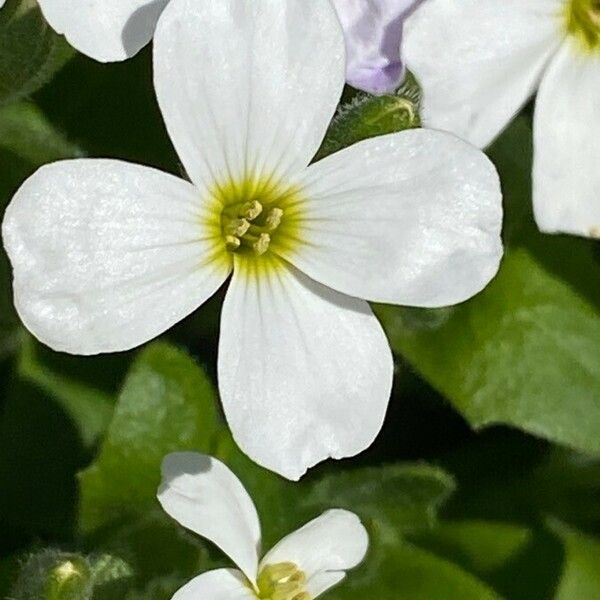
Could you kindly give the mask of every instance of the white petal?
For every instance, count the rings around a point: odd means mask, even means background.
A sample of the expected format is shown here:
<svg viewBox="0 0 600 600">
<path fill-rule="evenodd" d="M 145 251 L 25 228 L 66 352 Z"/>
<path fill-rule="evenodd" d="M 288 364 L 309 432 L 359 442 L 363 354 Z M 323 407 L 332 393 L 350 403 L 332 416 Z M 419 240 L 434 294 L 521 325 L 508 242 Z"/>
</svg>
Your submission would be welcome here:
<svg viewBox="0 0 600 600">
<path fill-rule="evenodd" d="M 356 88 L 375 94 L 381 94 L 393 92 L 397 88 L 404 76 L 404 69 L 400 59 L 400 48 L 404 16 L 419 0 L 333 0 L 345 34 L 347 53 L 347 81 Z"/>
<path fill-rule="evenodd" d="M 39 339 L 56 350 L 79 354 L 91 354 L 129 349 L 147 341 L 164 331 L 192 312 L 220 287 L 229 274 L 231 265 L 217 254 L 215 243 L 200 221 L 202 208 L 199 198 L 200 192 L 187 182 L 153 169 L 118 161 L 81 159 L 50 164 L 40 169 L 21 186 L 7 210 L 3 224 L 4 243 L 13 266 L 15 305 L 25 325 Z"/>
<path fill-rule="evenodd" d="M 4 6 L 5 1 L 6 0 L 0 0 L 0 8 L 2 8 L 3 4 Z"/>
<path fill-rule="evenodd" d="M 307 590 L 314 598 L 343 579 L 345 571 L 358 565 L 365 557 L 369 543 L 367 531 L 355 514 L 345 510 L 335 509 L 326 512 L 281 540 L 261 561 L 261 566 L 286 562 L 293 562 L 304 572 L 308 580 Z"/>
<path fill-rule="evenodd" d="M 256 595 L 245 585 L 242 572 L 226 569 L 220 569 L 207 572 L 195 578 L 177 591 L 173 596 L 171 600 L 256 600 Z"/>
<path fill-rule="evenodd" d="M 597 54 L 585 54 L 569 40 L 563 47 L 551 65 L 541 84 L 537 99 L 534 126 L 534 143 L 533 195 L 535 216 L 540 229 L 547 232 L 566 232 L 585 236 L 600 237 L 600 58 Z"/>
<path fill-rule="evenodd" d="M 169 0 L 80 0 L 74 4 L 72 0 L 39 0 L 40 6 L 49 24 L 59 33 L 64 34 L 69 43 L 81 52 L 101 62 L 121 61 L 134 55 L 151 40 L 158 18 Z"/>
<path fill-rule="evenodd" d="M 218 365 L 219 387 L 227 419 L 237 443 L 254 461 L 290 479 L 299 479 L 309 467 L 329 457 L 340 458 L 355 455 L 369 446 L 381 428 L 391 390 L 393 365 L 390 349 L 380 325 L 365 302 L 342 295 L 313 281 L 289 265 L 275 259 L 269 268 L 257 270 L 252 264 L 243 268 L 238 260 L 222 311 Z"/>
<path fill-rule="evenodd" d="M 542 71 L 560 43 L 562 36 L 560 28 L 564 0 L 430 0 L 426 0 L 406 22 L 403 46 L 406 65 L 417 77 L 424 91 L 423 121 L 426 126 L 451 131 L 483 148 L 505 127 L 537 88 Z"/>
<path fill-rule="evenodd" d="M 261 536 L 259 519 L 254 504 L 241 482 L 227 466 L 212 457 L 196 453 L 172 453 L 163 459 L 162 470 L 163 480 L 158 492 L 157 496 L 164 510 L 182 525 L 214 543 L 233 560 L 251 582 L 255 582 L 257 571 L 259 549 Z"/>
<path fill-rule="evenodd" d="M 501 190 L 497 174 L 492 164 L 480 150 L 448 133 L 428 130 L 412 130 L 364 141 L 310 166 L 304 175 L 305 219 L 302 237 L 306 243 L 284 257 L 311 277 L 344 293 L 373 301 L 431 307 L 453 304 L 467 299 L 482 289 L 497 272 L 502 253 L 500 233 L 502 222 Z"/>
<path fill-rule="evenodd" d="M 266 0 L 256 1 L 222 0 L 218 1 L 172 0 L 159 22 L 154 44 L 155 86 L 168 131 L 192 180 L 209 185 L 249 174 L 284 177 L 290 172 L 296 173 L 307 165 L 316 152 L 338 103 L 344 82 L 345 59 L 343 35 L 335 11 L 327 0 Z"/>
</svg>

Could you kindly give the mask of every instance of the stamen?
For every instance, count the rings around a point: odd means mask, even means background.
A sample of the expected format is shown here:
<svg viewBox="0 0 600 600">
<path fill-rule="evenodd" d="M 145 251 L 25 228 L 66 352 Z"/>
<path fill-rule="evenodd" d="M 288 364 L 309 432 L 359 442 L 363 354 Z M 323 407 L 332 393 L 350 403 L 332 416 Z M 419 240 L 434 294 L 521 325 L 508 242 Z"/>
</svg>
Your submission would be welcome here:
<svg viewBox="0 0 600 600">
<path fill-rule="evenodd" d="M 279 208 L 272 208 L 268 215 L 265 222 L 265 226 L 269 232 L 277 229 L 281 223 L 283 215 L 283 210 Z"/>
<path fill-rule="evenodd" d="M 270 179 L 258 180 L 248 178 L 215 186 L 213 207 L 218 210 L 219 231 L 227 252 L 238 253 L 246 258 L 254 258 L 262 256 L 269 252 L 279 252 L 290 245 L 296 243 L 297 235 L 296 229 L 300 220 L 298 205 L 298 189 L 287 186 L 275 185 Z M 287 204 L 292 207 L 288 215 Z"/>
<path fill-rule="evenodd" d="M 263 207 L 261 203 L 255 200 L 255 201 L 248 202 L 242 205 L 240 212 L 245 218 L 251 221 L 255 219 L 262 213 Z"/>
<path fill-rule="evenodd" d="M 266 600 L 312 600 L 311 596 L 305 591 L 306 575 L 293 563 L 287 562 L 272 565 L 268 565 L 262 569 L 259 575 L 257 583 L 259 591 L 259 598 Z"/>
<path fill-rule="evenodd" d="M 249 201 L 237 206 L 229 207 L 222 214 L 222 226 L 226 248 L 230 251 L 235 252 L 243 246 L 249 248 L 257 256 L 262 256 L 267 252 L 271 243 L 271 235 L 281 224 L 284 213 L 282 209 L 275 207 L 270 209 L 266 215 L 262 204 L 257 201 Z"/>
<path fill-rule="evenodd" d="M 236 237 L 231 235 L 227 235 L 225 238 L 225 243 L 228 250 L 233 251 L 237 250 L 240 247 L 241 243 L 240 239 Z"/>
<path fill-rule="evenodd" d="M 262 233 L 257 241 L 252 244 L 252 248 L 257 255 L 260 256 L 266 253 L 269 247 L 271 240 L 270 235 L 266 233 Z"/>
<path fill-rule="evenodd" d="M 237 218 L 231 220 L 224 228 L 225 233 L 235 236 L 240 237 L 244 236 L 250 228 L 251 224 L 247 219 L 241 218 Z"/>
</svg>

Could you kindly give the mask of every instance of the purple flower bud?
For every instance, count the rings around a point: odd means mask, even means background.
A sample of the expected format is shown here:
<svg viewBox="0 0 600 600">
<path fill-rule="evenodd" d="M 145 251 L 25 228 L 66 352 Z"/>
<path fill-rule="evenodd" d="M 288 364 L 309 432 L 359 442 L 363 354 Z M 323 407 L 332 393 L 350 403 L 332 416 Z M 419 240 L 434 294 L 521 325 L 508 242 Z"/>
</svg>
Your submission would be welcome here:
<svg viewBox="0 0 600 600">
<path fill-rule="evenodd" d="M 420 0 L 333 0 L 345 34 L 347 51 L 347 82 L 354 87 L 376 95 L 380 95 L 393 92 L 404 79 L 404 67 L 402 63 L 400 50 L 401 44 L 403 21 Z"/>
</svg>

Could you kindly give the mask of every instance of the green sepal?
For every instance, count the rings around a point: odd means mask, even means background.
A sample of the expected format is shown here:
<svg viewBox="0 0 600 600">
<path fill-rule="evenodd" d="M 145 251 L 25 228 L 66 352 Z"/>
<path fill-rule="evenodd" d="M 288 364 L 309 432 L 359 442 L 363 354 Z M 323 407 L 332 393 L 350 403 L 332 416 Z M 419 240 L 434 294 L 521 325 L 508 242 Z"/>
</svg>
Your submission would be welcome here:
<svg viewBox="0 0 600 600">
<path fill-rule="evenodd" d="M 373 96 L 362 92 L 358 93 L 349 101 L 341 105 L 330 126 L 321 147 L 314 160 L 318 160 L 363 140 L 378 136 L 402 131 L 420 126 L 419 110 L 421 99 L 421 92 L 413 77 L 409 75 L 403 85 L 395 94 L 382 96 Z"/>
</svg>

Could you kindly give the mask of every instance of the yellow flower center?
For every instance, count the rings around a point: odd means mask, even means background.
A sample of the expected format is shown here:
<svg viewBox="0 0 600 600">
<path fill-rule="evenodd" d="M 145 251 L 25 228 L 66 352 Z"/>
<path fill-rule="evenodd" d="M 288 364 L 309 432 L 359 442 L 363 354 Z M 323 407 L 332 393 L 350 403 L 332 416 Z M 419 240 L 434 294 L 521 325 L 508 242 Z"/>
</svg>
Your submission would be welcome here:
<svg viewBox="0 0 600 600">
<path fill-rule="evenodd" d="M 288 248 L 298 242 L 298 228 L 302 217 L 300 208 L 302 199 L 297 188 L 284 185 L 272 179 L 246 177 L 238 181 L 230 180 L 221 185 L 217 185 L 212 193 L 215 204 L 215 212 L 219 214 L 219 220 L 214 224 L 220 228 L 219 233 L 228 252 L 252 258 L 256 258 Z"/>
<path fill-rule="evenodd" d="M 568 0 L 566 12 L 566 24 L 567 32 L 577 40 L 582 48 L 587 52 L 595 52 L 600 51 L 600 0 Z"/>
<path fill-rule="evenodd" d="M 261 571 L 257 580 L 258 592 L 258 597 L 262 600 L 312 600 L 311 596 L 305 591 L 306 576 L 293 562 L 284 562 L 265 566 Z"/>
</svg>

